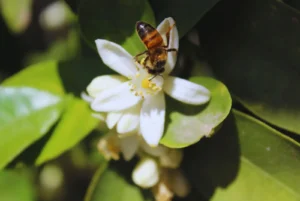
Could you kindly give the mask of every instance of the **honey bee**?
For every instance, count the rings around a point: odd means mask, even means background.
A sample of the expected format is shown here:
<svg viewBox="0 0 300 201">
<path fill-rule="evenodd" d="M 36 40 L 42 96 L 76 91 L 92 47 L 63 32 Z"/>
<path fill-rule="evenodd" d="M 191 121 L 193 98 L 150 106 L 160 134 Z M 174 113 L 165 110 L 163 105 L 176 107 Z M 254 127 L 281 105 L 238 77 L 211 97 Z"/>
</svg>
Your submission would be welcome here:
<svg viewBox="0 0 300 201">
<path fill-rule="evenodd" d="M 168 28 L 169 29 L 166 34 L 167 44 L 165 44 L 161 35 L 154 27 L 147 23 L 140 21 L 139 20 L 136 24 L 136 29 L 138 34 L 140 38 L 144 44 L 146 46 L 147 50 L 135 56 L 134 59 L 138 62 L 144 67 L 146 68 L 149 74 L 153 75 L 150 79 L 150 80 L 157 76 L 158 75 L 162 76 L 161 75 L 165 70 L 165 65 L 167 60 L 168 52 L 170 52 L 175 51 L 177 54 L 177 49 L 173 48 L 168 48 L 169 44 L 170 33 L 171 29 L 176 25 L 174 24 Z M 138 57 L 143 55 L 147 55 L 146 56 L 143 60 L 138 61 Z"/>
</svg>

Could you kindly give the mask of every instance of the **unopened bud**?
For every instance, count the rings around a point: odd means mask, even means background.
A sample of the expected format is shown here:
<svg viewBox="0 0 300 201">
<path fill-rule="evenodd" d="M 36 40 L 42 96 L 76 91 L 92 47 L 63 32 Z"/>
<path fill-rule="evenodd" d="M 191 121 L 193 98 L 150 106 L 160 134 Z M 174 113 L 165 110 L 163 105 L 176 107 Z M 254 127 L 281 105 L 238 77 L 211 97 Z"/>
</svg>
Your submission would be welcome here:
<svg viewBox="0 0 300 201">
<path fill-rule="evenodd" d="M 157 164 L 155 160 L 151 158 L 145 158 L 141 160 L 135 168 L 132 174 L 132 178 L 134 182 L 134 183 L 143 188 L 149 188 L 154 186 L 159 180 L 159 169 Z"/>
<path fill-rule="evenodd" d="M 115 160 L 119 160 L 120 156 L 119 158 L 120 149 L 119 140 L 117 134 L 109 133 L 104 137 L 99 140 L 97 147 L 99 151 L 105 158 L 105 159 L 109 160 L 111 159 Z"/>
<path fill-rule="evenodd" d="M 173 168 L 174 169 L 179 167 L 181 162 L 183 158 L 183 154 L 181 150 L 179 149 L 168 149 L 164 154 L 159 157 L 160 165 L 163 167 L 169 168 Z"/>
</svg>

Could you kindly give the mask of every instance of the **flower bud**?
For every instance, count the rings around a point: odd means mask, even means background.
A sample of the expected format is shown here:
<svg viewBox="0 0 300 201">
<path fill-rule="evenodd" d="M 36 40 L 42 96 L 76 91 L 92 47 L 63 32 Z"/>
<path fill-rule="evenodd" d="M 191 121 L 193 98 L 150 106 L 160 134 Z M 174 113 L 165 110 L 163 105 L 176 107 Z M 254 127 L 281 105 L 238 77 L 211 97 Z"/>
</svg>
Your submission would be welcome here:
<svg viewBox="0 0 300 201">
<path fill-rule="evenodd" d="M 145 158 L 141 160 L 135 168 L 132 174 L 132 178 L 134 182 L 134 183 L 143 188 L 149 188 L 154 186 L 159 180 L 159 169 L 157 164 L 155 160 L 151 158 Z"/>
<path fill-rule="evenodd" d="M 103 155 L 105 159 L 109 160 L 111 159 L 115 160 L 119 160 L 120 147 L 119 143 L 120 144 L 117 134 L 111 133 L 107 133 L 106 136 L 100 139 L 97 146 L 99 152 Z"/>
<path fill-rule="evenodd" d="M 181 162 L 183 158 L 183 154 L 181 150 L 177 149 L 167 149 L 169 150 L 159 157 L 160 166 L 168 168 L 172 168 L 174 169 L 179 167 Z"/>
</svg>

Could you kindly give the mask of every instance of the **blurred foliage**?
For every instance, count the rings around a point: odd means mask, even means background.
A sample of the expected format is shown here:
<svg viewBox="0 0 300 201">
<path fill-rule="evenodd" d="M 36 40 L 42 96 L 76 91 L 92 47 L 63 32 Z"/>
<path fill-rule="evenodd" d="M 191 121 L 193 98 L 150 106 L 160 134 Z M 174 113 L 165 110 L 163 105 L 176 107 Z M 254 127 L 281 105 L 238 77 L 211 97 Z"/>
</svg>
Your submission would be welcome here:
<svg viewBox="0 0 300 201">
<path fill-rule="evenodd" d="M 7 25 L 13 33 L 19 34 L 25 31 L 30 23 L 31 22 L 32 10 L 31 11 L 32 5 L 32 0 L 1 0 L 0 3 L 0 7 L 2 15 L 5 20 Z"/>
<path fill-rule="evenodd" d="M 30 182 L 30 178 L 29 174 L 24 171 L 14 170 L 6 170 L 0 172 L 0 192 L 1 200 L 10 201 L 30 201 L 34 200 L 36 196 L 35 193 L 33 184 Z"/>
<path fill-rule="evenodd" d="M 249 200 L 300 200 L 300 167 L 299 126 L 300 116 L 299 71 L 300 39 L 300 5 L 297 1 L 289 0 L 280 1 L 272 0 L 259 1 L 241 0 L 188 0 L 184 1 L 152 0 L 68 0 L 64 1 L 12 0 L 0 0 L 1 18 L 0 22 L 1 41 L 0 46 L 2 63 L 0 71 L 0 169 L 0 200 L 10 201 L 19 200 L 71 201 L 82 200 L 86 191 L 85 201 L 102 200 L 148 200 L 153 200 L 132 183 L 126 174 L 121 173 L 125 166 L 119 164 L 109 165 L 97 151 L 97 141 L 106 130 L 94 116 L 87 103 L 81 99 L 80 95 L 93 78 L 99 75 L 114 73 L 101 62 L 95 50 L 94 40 L 98 38 L 108 39 L 121 45 L 134 56 L 145 49 L 135 30 L 135 21 L 142 20 L 156 26 L 165 18 L 170 16 L 174 18 L 181 38 L 179 56 L 174 74 L 205 86 L 212 92 L 212 100 L 207 105 L 199 107 L 190 107 L 167 98 L 167 113 L 166 132 L 160 143 L 170 147 L 186 147 L 182 168 L 191 182 L 193 191 L 185 200 L 228 200 L 232 201 Z M 55 184 L 55 178 L 60 178 L 61 182 L 56 189 L 50 187 Z M 211 136 L 206 139 L 200 139 L 204 136 Z"/>
</svg>

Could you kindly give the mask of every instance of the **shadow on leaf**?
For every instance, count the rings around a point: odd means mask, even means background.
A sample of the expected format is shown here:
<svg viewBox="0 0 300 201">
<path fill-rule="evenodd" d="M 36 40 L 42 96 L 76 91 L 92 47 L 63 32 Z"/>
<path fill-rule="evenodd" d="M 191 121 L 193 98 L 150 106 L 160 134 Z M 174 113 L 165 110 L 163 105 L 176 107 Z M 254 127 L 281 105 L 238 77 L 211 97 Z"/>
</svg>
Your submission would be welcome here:
<svg viewBox="0 0 300 201">
<path fill-rule="evenodd" d="M 233 115 L 231 113 L 225 121 L 222 128 L 211 138 L 202 139 L 200 142 L 185 149 L 185 155 L 184 160 L 182 163 L 182 168 L 192 185 L 202 194 L 208 199 L 213 195 L 217 187 L 225 188 L 234 181 L 237 175 L 239 169 L 240 157 L 240 149 L 238 135 Z"/>
</svg>

